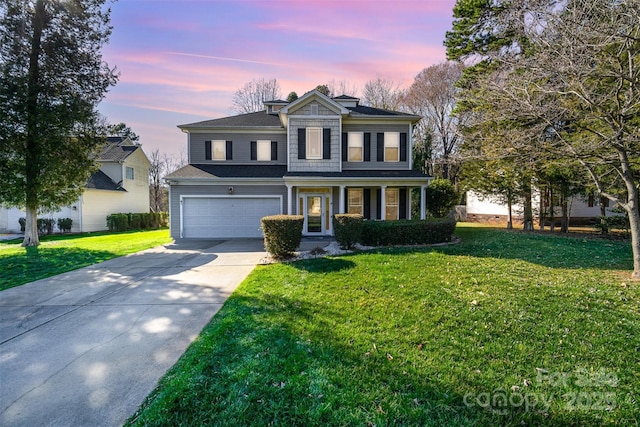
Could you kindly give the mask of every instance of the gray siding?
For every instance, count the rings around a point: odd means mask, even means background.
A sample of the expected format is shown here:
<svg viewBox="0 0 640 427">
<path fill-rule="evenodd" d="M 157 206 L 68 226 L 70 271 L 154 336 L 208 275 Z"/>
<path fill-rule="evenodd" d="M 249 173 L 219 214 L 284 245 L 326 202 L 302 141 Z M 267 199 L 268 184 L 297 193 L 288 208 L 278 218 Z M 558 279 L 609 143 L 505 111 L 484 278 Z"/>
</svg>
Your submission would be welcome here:
<svg viewBox="0 0 640 427">
<path fill-rule="evenodd" d="M 310 102 L 305 104 L 298 108 L 292 111 L 289 111 L 289 115 L 312 115 L 311 107 L 313 105 L 318 105 L 318 115 L 323 116 L 334 116 L 339 112 L 333 111 L 325 106 L 324 104 L 317 102 Z"/>
<path fill-rule="evenodd" d="M 289 171 L 296 172 L 339 172 L 341 160 L 341 146 L 340 117 L 333 117 L 324 119 L 304 118 L 289 118 L 289 124 L 290 156 Z M 331 128 L 331 140 L 330 159 L 320 159 L 314 160 L 302 159 L 298 159 L 298 129 L 310 127 Z"/>
<path fill-rule="evenodd" d="M 287 152 L 286 131 L 281 134 L 267 133 L 262 134 L 250 133 L 190 133 L 190 164 L 287 164 Z M 259 161 L 251 160 L 250 151 L 250 142 L 259 140 L 278 141 L 278 150 L 277 161 Z M 205 160 L 205 140 L 219 140 L 232 141 L 233 149 L 233 156 L 232 160 Z"/>
<path fill-rule="evenodd" d="M 369 125 L 359 124 L 351 124 L 345 123 L 342 128 L 342 132 L 367 132 L 371 134 L 371 161 L 367 162 L 342 162 L 342 170 L 406 170 L 410 169 L 411 147 L 410 141 L 411 135 L 411 128 L 409 124 L 373 124 Z M 377 133 L 383 133 L 386 132 L 392 132 L 407 133 L 407 161 L 403 162 L 378 162 L 376 156 L 378 143 L 377 138 Z"/>
<path fill-rule="evenodd" d="M 228 195 L 228 190 L 229 184 L 223 185 L 171 185 L 171 196 L 170 205 L 171 215 L 170 219 L 171 237 L 175 239 L 180 238 L 180 197 L 184 195 L 198 196 L 205 195 Z M 282 206 L 282 212 L 286 214 L 287 210 L 287 190 L 285 185 L 259 185 L 251 184 L 241 185 L 233 184 L 234 190 L 234 195 L 239 197 L 253 195 L 267 195 L 282 196 L 283 205 Z"/>
</svg>

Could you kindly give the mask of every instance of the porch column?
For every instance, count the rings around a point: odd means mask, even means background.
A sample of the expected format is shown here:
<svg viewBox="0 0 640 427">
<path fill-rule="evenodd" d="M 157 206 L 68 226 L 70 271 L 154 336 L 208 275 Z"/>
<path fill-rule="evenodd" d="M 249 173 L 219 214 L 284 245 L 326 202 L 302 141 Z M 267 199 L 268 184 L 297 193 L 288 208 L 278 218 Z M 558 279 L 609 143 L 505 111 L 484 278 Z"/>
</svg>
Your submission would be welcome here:
<svg viewBox="0 0 640 427">
<path fill-rule="evenodd" d="M 386 190 L 387 186 L 382 184 L 381 189 L 381 199 L 380 203 L 381 209 L 380 216 L 381 220 L 386 220 Z"/>
<path fill-rule="evenodd" d="M 339 213 L 344 215 L 345 211 L 345 187 L 344 185 L 340 185 L 339 190 L 340 188 L 339 195 Z"/>
<path fill-rule="evenodd" d="M 412 188 L 410 187 L 408 187 L 406 191 L 407 191 L 407 198 L 408 206 L 406 207 L 407 209 L 407 214 L 406 216 L 408 220 L 411 220 L 412 210 Z"/>
<path fill-rule="evenodd" d="M 425 221 L 426 217 L 426 207 L 425 192 L 426 186 L 421 186 L 420 193 L 420 219 Z"/>
<path fill-rule="evenodd" d="M 287 214 L 290 215 L 292 214 L 292 186 L 288 184 L 286 185 L 287 189 Z"/>
</svg>

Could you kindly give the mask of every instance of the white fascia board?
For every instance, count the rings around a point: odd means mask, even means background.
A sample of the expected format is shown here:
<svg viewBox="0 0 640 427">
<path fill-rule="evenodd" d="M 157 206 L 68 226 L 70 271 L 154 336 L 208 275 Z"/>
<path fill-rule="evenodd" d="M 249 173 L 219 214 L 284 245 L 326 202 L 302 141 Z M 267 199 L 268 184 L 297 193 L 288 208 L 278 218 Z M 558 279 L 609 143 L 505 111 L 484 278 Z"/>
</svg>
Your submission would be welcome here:
<svg viewBox="0 0 640 427">
<path fill-rule="evenodd" d="M 219 133 L 242 134 L 262 134 L 266 133 L 277 134 L 286 134 L 286 128 L 278 126 L 267 126 L 263 127 L 225 127 L 205 128 L 191 129 L 186 133 L 199 133 L 197 134 L 206 133 Z"/>
<path fill-rule="evenodd" d="M 290 185 L 310 187 L 320 187 L 344 185 L 347 186 L 371 186 L 373 187 L 382 185 L 393 186 L 415 186 L 428 185 L 433 178 L 432 177 L 424 178 L 395 178 L 391 179 L 382 177 L 380 178 L 353 178 L 337 177 L 333 178 L 319 177 L 315 179 L 308 177 L 295 177 L 289 176 L 284 179 L 285 183 Z"/>
<path fill-rule="evenodd" d="M 283 178 L 219 178 L 213 177 L 211 178 L 191 178 L 169 179 L 165 181 L 170 185 L 227 185 L 231 183 L 240 184 L 263 185 L 284 185 L 284 181 Z"/>
</svg>

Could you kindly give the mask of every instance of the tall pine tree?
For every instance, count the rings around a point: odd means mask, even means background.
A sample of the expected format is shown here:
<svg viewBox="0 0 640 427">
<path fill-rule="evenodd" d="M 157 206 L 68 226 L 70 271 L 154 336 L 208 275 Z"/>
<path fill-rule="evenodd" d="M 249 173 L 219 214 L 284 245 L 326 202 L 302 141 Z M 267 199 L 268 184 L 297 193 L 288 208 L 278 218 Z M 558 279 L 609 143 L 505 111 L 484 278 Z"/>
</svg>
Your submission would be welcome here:
<svg viewBox="0 0 640 427">
<path fill-rule="evenodd" d="M 109 9 L 105 7 L 105 0 L 4 0 L 0 6 L 0 183 L 0 204 L 26 208 L 26 224 L 23 246 L 37 246 L 39 242 L 37 231 L 37 216 L 39 211 L 53 210 L 77 200 L 94 166 L 94 154 L 105 137 L 96 105 L 104 98 L 109 87 L 117 82 L 117 74 L 102 60 L 101 49 L 108 41 L 111 31 Z"/>
</svg>

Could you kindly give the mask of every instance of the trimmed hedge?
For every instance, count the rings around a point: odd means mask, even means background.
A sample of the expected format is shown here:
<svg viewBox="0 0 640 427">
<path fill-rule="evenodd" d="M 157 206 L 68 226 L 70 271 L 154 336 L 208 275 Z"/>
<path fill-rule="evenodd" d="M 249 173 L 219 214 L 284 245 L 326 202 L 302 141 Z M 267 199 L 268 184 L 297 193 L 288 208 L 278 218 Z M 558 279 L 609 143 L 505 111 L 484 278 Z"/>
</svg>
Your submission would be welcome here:
<svg viewBox="0 0 640 427">
<path fill-rule="evenodd" d="M 280 259 L 292 256 L 301 243 L 304 217 L 300 215 L 274 215 L 261 218 L 261 227 L 264 234 L 265 250 L 275 258 Z"/>
<path fill-rule="evenodd" d="M 70 232 L 72 228 L 72 224 L 73 222 L 71 218 L 58 218 L 57 221 L 57 225 L 59 230 L 64 233 L 65 232 Z"/>
<path fill-rule="evenodd" d="M 362 238 L 361 243 L 368 246 L 407 245 L 416 244 L 431 244 L 447 242 L 451 241 L 456 225 L 456 221 L 451 219 L 440 219 L 427 221 L 421 220 L 366 221 L 363 222 Z"/>
<path fill-rule="evenodd" d="M 341 249 L 352 249 L 356 244 L 362 240 L 363 224 L 363 216 L 359 214 L 337 214 L 333 216 L 333 222 L 334 236 Z"/>
<path fill-rule="evenodd" d="M 52 218 L 39 218 L 38 220 L 37 218 L 37 223 L 38 233 L 41 235 L 50 235 L 53 233 L 53 229 L 55 222 L 56 221 Z"/>
<path fill-rule="evenodd" d="M 156 229 L 166 227 L 168 226 L 168 212 L 151 212 L 149 213 L 117 213 L 111 214 L 106 217 L 107 224 L 109 231 L 121 231 L 145 229 Z"/>
</svg>

